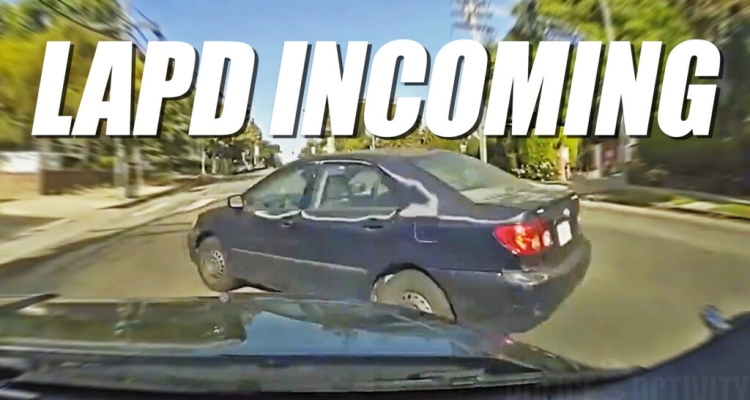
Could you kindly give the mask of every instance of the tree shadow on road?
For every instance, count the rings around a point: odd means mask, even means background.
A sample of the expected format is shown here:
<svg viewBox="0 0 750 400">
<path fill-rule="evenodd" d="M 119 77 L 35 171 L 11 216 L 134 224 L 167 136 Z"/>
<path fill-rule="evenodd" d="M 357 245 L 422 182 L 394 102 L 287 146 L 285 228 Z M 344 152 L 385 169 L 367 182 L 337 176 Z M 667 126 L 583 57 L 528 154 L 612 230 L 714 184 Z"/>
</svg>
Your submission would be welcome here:
<svg viewBox="0 0 750 400">
<path fill-rule="evenodd" d="M 76 252 L 84 249 L 90 246 L 103 243 L 117 236 L 120 232 L 116 231 L 110 234 L 82 240 L 66 244 L 47 250 L 42 254 L 35 256 L 23 258 L 0 265 L 0 281 L 6 281 L 12 278 L 25 273 L 34 268 L 39 268 L 61 257 L 70 255 Z M 74 258 L 68 261 L 74 261 L 77 259 Z M 81 255 L 82 258 L 88 255 Z"/>
<path fill-rule="evenodd" d="M 166 230 L 155 232 L 140 233 L 132 236 L 136 237 L 143 237 L 154 236 L 171 234 L 178 233 L 186 233 L 185 229 L 173 229 L 171 230 Z"/>
</svg>

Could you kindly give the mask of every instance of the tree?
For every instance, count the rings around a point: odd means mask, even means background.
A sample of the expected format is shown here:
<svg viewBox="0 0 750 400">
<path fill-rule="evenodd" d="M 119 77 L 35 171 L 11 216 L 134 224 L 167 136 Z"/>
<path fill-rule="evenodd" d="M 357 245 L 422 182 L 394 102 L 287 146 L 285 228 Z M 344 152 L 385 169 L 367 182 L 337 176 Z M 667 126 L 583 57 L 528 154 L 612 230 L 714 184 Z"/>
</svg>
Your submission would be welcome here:
<svg viewBox="0 0 750 400">
<path fill-rule="evenodd" d="M 626 40 L 634 43 L 636 57 L 642 41 L 653 40 L 664 42 L 667 55 L 681 41 L 696 38 L 711 40 L 723 50 L 725 65 L 721 103 L 719 108 L 714 139 L 693 138 L 677 141 L 662 134 L 656 123 L 651 137 L 639 140 L 638 153 L 647 168 L 659 167 L 676 176 L 688 177 L 691 183 L 685 184 L 697 188 L 700 184 L 691 182 L 702 175 L 708 182 L 726 181 L 725 190 L 738 188 L 736 177 L 749 167 L 742 164 L 743 154 L 750 152 L 750 133 L 745 119 L 750 113 L 747 95 L 748 91 L 750 56 L 750 42 L 746 34 L 744 40 L 735 40 L 742 27 L 750 28 L 750 8 L 747 3 L 736 0 L 609 0 L 614 33 L 617 40 Z M 549 20 L 562 21 L 565 26 L 573 27 L 587 40 L 607 40 L 598 1 L 537 0 L 538 22 Z M 534 19 L 529 17 L 526 9 L 519 6 L 516 11 L 517 22 L 508 40 L 527 40 L 529 29 Z M 701 79 L 693 79 L 694 84 Z"/>
<path fill-rule="evenodd" d="M 359 102 L 358 119 L 356 123 L 356 134 L 352 137 L 335 137 L 336 150 L 345 152 L 350 151 L 365 150 L 371 148 L 373 136 L 367 133 L 366 127 L 364 123 L 364 110 L 367 103 L 363 100 Z M 427 138 L 425 136 L 426 128 L 422 127 L 421 119 L 417 122 L 415 131 L 396 139 L 375 139 L 375 148 L 410 147 L 426 143 Z M 390 110 L 390 118 L 393 118 L 396 108 L 394 103 Z M 327 121 L 328 131 L 330 131 L 330 119 Z"/>
<path fill-rule="evenodd" d="M 84 29 L 71 24 L 60 22 L 46 31 L 30 33 L 24 37 L 9 35 L 0 36 L 0 54 L 3 54 L 3 60 L 0 64 L 0 105 L 2 112 L 0 118 L 5 120 L 3 124 L 19 127 L 9 131 L 0 131 L 0 147 L 27 147 L 31 142 L 30 130 L 35 110 L 46 43 L 63 37 L 75 44 L 63 112 L 68 115 L 75 115 L 88 75 L 88 71 L 98 41 L 102 38 Z"/>
<path fill-rule="evenodd" d="M 335 137 L 334 140 L 336 150 L 344 152 L 368 149 L 371 143 L 372 137 L 367 134 L 366 128 L 364 122 L 364 113 L 365 103 L 363 100 L 358 103 L 357 119 L 355 123 L 355 134 L 351 137 Z M 326 125 L 327 127 L 326 132 L 330 132 L 330 118 L 326 118 Z"/>
<path fill-rule="evenodd" d="M 323 153 L 323 146 L 319 140 L 312 139 L 308 139 L 304 147 L 300 151 L 299 157 L 301 158 L 308 157 Z"/>
</svg>

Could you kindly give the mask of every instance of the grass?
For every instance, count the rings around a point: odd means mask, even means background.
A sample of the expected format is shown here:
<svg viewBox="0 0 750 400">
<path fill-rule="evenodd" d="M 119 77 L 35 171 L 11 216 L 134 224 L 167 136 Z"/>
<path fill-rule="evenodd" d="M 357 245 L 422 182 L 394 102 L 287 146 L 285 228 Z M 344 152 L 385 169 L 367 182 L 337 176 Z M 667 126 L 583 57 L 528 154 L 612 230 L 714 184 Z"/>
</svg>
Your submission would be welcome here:
<svg viewBox="0 0 750 400">
<path fill-rule="evenodd" d="M 669 201 L 669 204 L 675 206 L 680 206 L 689 204 L 695 202 L 696 200 L 694 199 L 682 196 L 676 195 L 673 199 Z"/>
<path fill-rule="evenodd" d="M 604 193 L 602 196 L 606 201 L 620 204 L 644 207 L 651 206 L 660 203 L 666 203 L 670 202 L 676 198 L 676 196 L 663 194 L 640 190 L 626 189 L 621 190 L 615 190 Z"/>
<path fill-rule="evenodd" d="M 656 193 L 651 191 L 638 189 L 611 190 L 598 196 L 601 200 L 608 202 L 625 205 L 641 207 L 663 206 L 670 207 L 678 207 L 693 203 L 698 200 L 681 195 L 664 193 Z M 709 210 L 710 213 L 723 215 L 729 217 L 741 218 L 750 220 L 750 205 L 738 204 L 718 204 Z"/>
<path fill-rule="evenodd" d="M 711 209 L 711 211 L 731 216 L 739 217 L 743 218 L 750 219 L 750 206 L 741 204 L 723 204 Z"/>
</svg>

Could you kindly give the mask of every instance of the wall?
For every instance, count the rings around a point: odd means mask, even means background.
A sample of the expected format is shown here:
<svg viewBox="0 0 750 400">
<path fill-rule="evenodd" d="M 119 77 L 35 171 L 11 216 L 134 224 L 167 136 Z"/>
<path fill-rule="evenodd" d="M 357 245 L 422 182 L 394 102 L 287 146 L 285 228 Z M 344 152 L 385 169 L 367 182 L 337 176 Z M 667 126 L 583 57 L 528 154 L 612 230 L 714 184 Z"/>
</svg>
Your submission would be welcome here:
<svg viewBox="0 0 750 400">
<path fill-rule="evenodd" d="M 33 173 L 14 173 L 0 172 L 0 201 L 15 200 L 20 200 L 38 196 L 39 192 L 39 174 Z"/>
<path fill-rule="evenodd" d="M 50 170 L 43 173 L 12 173 L 0 172 L 0 201 L 28 199 L 40 195 L 61 194 L 80 189 L 104 185 L 112 183 L 112 170 L 81 171 L 75 170 Z"/>
</svg>

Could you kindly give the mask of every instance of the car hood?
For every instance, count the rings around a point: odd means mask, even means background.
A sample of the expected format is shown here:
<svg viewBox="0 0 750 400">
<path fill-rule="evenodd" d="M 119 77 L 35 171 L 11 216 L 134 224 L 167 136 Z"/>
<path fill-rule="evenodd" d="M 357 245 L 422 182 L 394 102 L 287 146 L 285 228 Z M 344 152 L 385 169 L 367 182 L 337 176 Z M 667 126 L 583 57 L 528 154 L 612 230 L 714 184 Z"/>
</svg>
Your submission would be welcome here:
<svg viewBox="0 0 750 400">
<path fill-rule="evenodd" d="M 68 299 L 51 296 L 34 298 L 0 298 L 0 351 L 25 350 L 79 351 L 136 354 L 142 353 L 171 355 L 296 356 L 321 355 L 348 356 L 397 356 L 486 357 L 505 358 L 550 372 L 575 372 L 592 370 L 586 366 L 505 337 L 476 332 L 409 309 L 355 301 L 338 301 L 269 294 L 235 294 L 231 298 L 205 297 L 170 299 L 114 299 L 110 300 Z"/>
</svg>

